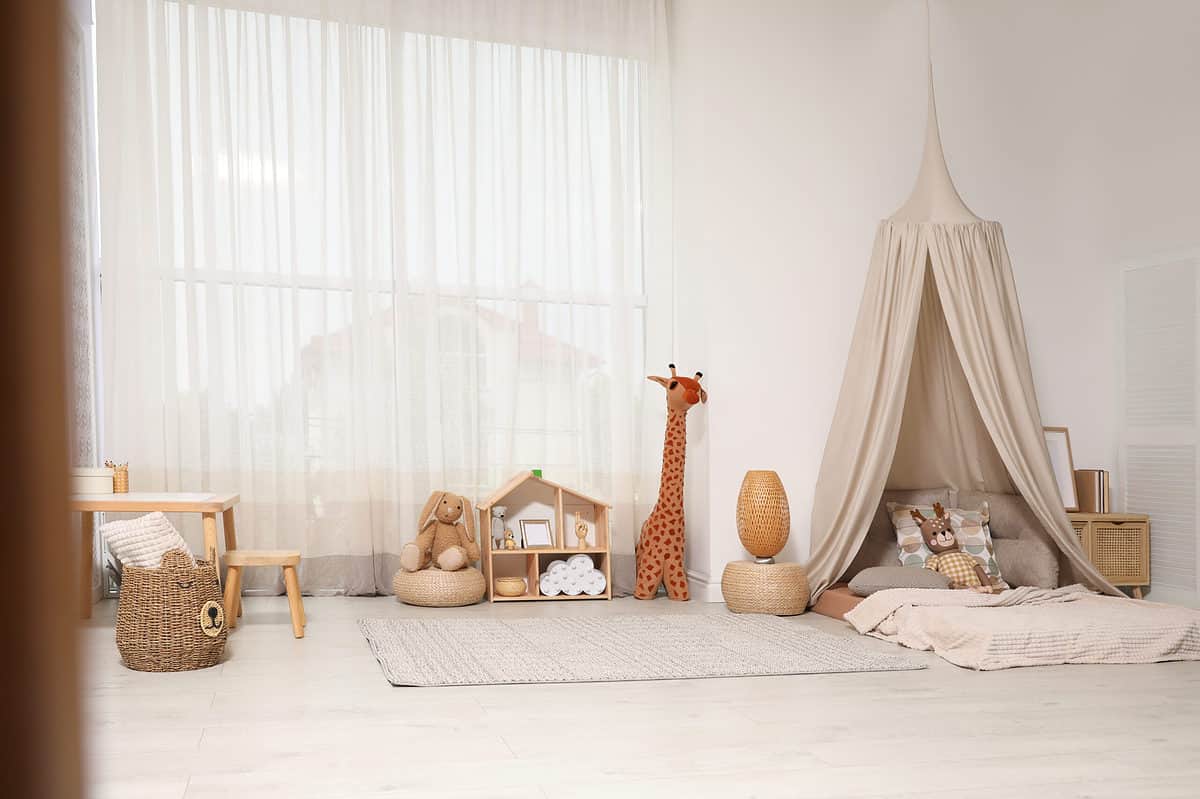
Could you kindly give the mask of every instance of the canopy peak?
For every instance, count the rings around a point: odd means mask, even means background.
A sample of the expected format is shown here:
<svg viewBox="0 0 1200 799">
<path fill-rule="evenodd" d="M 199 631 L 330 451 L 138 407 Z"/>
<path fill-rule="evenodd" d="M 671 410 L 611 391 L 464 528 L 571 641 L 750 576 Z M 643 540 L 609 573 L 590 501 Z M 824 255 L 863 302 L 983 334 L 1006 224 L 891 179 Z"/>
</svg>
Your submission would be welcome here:
<svg viewBox="0 0 1200 799">
<path fill-rule="evenodd" d="M 927 121 L 923 157 L 913 190 L 907 202 L 890 217 L 892 221 L 913 222 L 971 222 L 980 220 L 965 204 L 953 183 L 946 162 L 941 142 L 936 105 L 931 55 L 928 64 Z"/>
</svg>

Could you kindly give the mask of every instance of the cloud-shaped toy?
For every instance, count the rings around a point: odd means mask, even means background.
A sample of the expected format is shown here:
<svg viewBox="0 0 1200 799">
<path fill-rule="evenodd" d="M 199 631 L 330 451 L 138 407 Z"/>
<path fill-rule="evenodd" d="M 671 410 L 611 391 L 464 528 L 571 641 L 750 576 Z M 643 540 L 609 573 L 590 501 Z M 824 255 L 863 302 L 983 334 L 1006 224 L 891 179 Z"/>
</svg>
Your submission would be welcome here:
<svg viewBox="0 0 1200 799">
<path fill-rule="evenodd" d="M 592 559 L 586 554 L 580 553 L 572 556 L 565 561 L 557 560 L 551 563 L 539 579 L 539 587 L 541 594 L 548 596 L 563 594 L 574 596 L 581 594 L 592 596 L 603 594 L 607 586 L 607 582 L 603 572 L 595 568 Z"/>
</svg>

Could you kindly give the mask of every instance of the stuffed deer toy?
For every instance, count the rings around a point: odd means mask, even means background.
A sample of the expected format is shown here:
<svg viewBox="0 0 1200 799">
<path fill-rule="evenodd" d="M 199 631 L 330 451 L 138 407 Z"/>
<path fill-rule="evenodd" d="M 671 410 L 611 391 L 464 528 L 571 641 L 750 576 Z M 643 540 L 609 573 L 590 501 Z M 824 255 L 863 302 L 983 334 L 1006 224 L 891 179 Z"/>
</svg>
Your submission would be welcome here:
<svg viewBox="0 0 1200 799">
<path fill-rule="evenodd" d="M 454 571 L 462 569 L 480 558 L 480 550 L 475 539 L 474 518 L 470 502 L 464 498 L 449 492 L 434 491 L 418 517 L 419 532 L 415 541 L 406 544 L 402 550 L 400 560 L 401 568 L 411 573 L 435 565 L 443 571 Z"/>
<path fill-rule="evenodd" d="M 949 577 L 951 588 L 967 588 L 988 593 L 995 589 L 986 572 L 976 559 L 961 549 L 944 508 L 940 503 L 935 503 L 933 507 L 935 515 L 932 519 L 926 517 L 917 509 L 911 509 L 910 514 L 919 527 L 926 546 L 932 554 L 925 562 L 924 567 Z"/>
</svg>

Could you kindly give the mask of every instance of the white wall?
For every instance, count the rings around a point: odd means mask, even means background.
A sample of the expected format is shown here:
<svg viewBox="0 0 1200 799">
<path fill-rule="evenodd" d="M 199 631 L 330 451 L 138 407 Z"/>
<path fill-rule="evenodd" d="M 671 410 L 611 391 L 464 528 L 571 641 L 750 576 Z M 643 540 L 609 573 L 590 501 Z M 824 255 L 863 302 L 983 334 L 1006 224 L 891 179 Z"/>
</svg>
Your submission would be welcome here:
<svg viewBox="0 0 1200 799">
<path fill-rule="evenodd" d="M 725 561 L 745 556 L 735 536 L 734 511 L 741 476 L 748 468 L 773 468 L 781 474 L 793 505 L 792 537 L 784 557 L 806 559 L 813 490 L 852 332 L 875 226 L 906 199 L 919 161 L 924 121 L 925 18 L 919 0 L 836 2 L 674 0 L 670 9 L 675 137 L 675 256 L 678 278 L 680 368 L 704 370 L 711 397 L 697 445 L 689 453 L 689 567 L 697 578 L 718 582 Z M 1070 427 L 1077 467 L 1116 468 L 1116 266 L 1122 261 L 1200 245 L 1200 2 L 933 2 L 934 60 L 944 145 L 959 190 L 977 215 L 1003 221 L 1013 262 L 1044 421 Z"/>
</svg>

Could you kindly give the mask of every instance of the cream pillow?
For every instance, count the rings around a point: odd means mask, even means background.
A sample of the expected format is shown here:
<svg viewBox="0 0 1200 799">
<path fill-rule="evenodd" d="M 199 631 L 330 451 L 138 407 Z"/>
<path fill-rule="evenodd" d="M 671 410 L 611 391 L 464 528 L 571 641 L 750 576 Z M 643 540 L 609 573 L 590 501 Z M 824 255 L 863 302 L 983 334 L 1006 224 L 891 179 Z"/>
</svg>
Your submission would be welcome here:
<svg viewBox="0 0 1200 799">
<path fill-rule="evenodd" d="M 950 508 L 945 511 L 950 520 L 951 528 L 962 549 L 978 561 L 992 580 L 1007 588 L 1001 575 L 989 529 L 990 514 L 988 506 L 985 502 L 980 510 L 969 510 Z M 925 544 L 918 525 L 911 515 L 913 509 L 920 511 L 924 516 L 932 518 L 935 514 L 933 506 L 918 506 L 889 502 L 887 507 L 896 535 L 900 565 L 924 567 L 926 561 L 932 554 Z"/>
<path fill-rule="evenodd" d="M 162 512 L 154 512 L 134 519 L 108 522 L 100 527 L 100 533 L 112 554 L 121 564 L 147 568 L 159 568 L 164 553 L 178 549 L 191 554 L 186 542 Z"/>
</svg>

